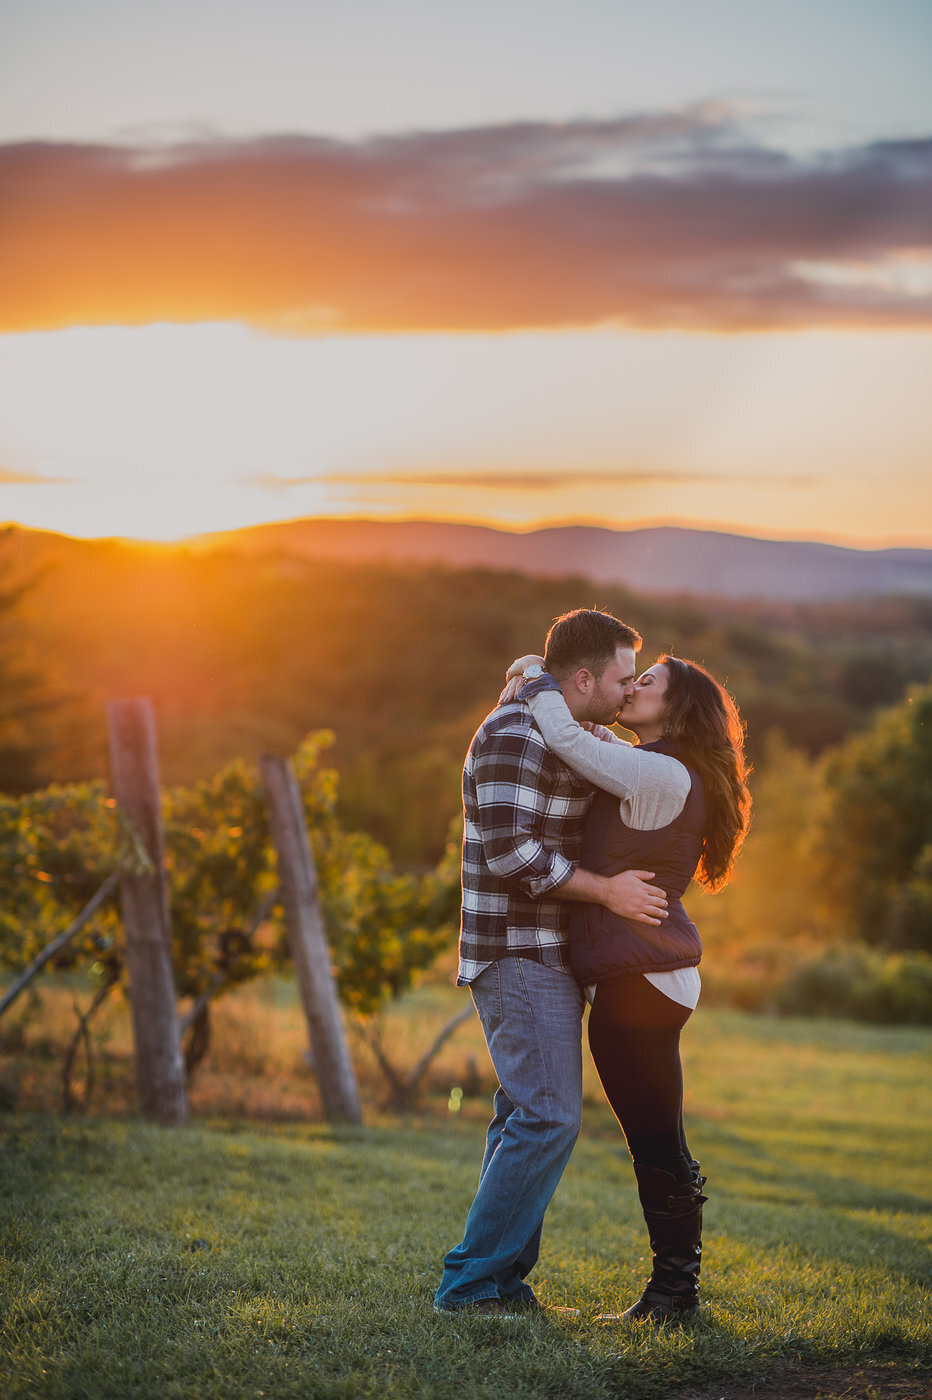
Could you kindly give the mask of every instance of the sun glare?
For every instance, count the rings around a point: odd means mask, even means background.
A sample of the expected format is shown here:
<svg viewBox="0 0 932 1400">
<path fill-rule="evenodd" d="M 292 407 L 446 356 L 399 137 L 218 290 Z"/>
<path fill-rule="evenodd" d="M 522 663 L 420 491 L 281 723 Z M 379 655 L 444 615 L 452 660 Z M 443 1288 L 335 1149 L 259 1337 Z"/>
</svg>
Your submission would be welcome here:
<svg viewBox="0 0 932 1400">
<path fill-rule="evenodd" d="M 313 515 L 484 521 L 517 529 L 562 520 L 618 524 L 660 519 L 768 533 L 924 544 L 932 541 L 925 450 L 932 431 L 932 409 L 924 391 L 930 336 L 811 334 L 743 336 L 636 335 L 602 331 L 533 335 L 275 339 L 232 325 L 137 328 L 84 329 L 0 338 L 3 428 L 0 437 L 0 518 L 81 536 L 121 535 L 156 541 Z"/>
</svg>

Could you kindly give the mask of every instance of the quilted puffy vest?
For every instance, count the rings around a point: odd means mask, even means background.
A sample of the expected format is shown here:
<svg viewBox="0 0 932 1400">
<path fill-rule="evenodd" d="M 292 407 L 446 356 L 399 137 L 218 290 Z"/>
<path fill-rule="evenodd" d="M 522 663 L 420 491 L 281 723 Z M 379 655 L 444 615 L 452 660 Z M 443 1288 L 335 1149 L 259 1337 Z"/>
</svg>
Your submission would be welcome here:
<svg viewBox="0 0 932 1400">
<path fill-rule="evenodd" d="M 701 779 L 690 769 L 691 786 L 683 811 L 671 824 L 653 831 L 638 831 L 624 824 L 617 796 L 598 790 L 586 823 L 580 864 L 585 869 L 608 876 L 631 868 L 655 871 L 654 883 L 668 896 L 668 916 L 659 927 L 626 920 L 595 904 L 573 903 L 570 907 L 570 940 L 573 971 L 579 981 L 586 984 L 638 973 L 667 971 L 699 964 L 702 950 L 700 936 L 680 900 L 697 868 L 706 818 L 706 805 Z M 677 757 L 677 745 L 664 739 L 643 747 Z"/>
</svg>

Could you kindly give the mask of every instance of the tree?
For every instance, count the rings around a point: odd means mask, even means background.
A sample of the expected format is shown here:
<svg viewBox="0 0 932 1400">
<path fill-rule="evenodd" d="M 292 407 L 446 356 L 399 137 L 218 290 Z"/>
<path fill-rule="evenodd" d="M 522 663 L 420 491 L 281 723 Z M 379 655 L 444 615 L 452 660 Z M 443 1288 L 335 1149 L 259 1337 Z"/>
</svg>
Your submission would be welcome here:
<svg viewBox="0 0 932 1400">
<path fill-rule="evenodd" d="M 43 707 L 44 698 L 41 673 L 28 657 L 24 641 L 21 617 L 21 605 L 29 587 L 28 583 L 16 583 L 11 580 L 7 546 L 8 531 L 0 539 L 0 678 L 0 791 L 21 793 L 36 785 L 41 743 L 34 720 Z"/>
<path fill-rule="evenodd" d="M 916 690 L 904 701 L 879 715 L 870 730 L 848 740 L 827 762 L 825 773 L 828 798 L 820 844 L 825 861 L 830 893 L 840 919 L 865 942 L 895 949 L 932 950 L 932 689 L 932 684 Z"/>
<path fill-rule="evenodd" d="M 258 772 L 237 760 L 212 778 L 186 788 L 170 788 L 163 796 L 166 862 L 172 905 L 173 964 L 179 996 L 193 1000 L 287 965 L 288 957 L 282 922 L 275 912 L 277 877 Z M 363 832 L 344 830 L 337 814 L 338 775 L 318 762 L 333 736 L 322 731 L 308 736 L 296 752 L 295 764 L 320 881 L 320 893 L 341 999 L 350 1010 L 366 1018 L 411 987 L 440 951 L 453 945 L 458 907 L 458 867 L 452 846 L 435 869 L 419 875 L 396 871 L 386 849 Z M 19 972 L 67 925 L 120 860 L 127 835 L 103 784 L 53 787 L 17 798 L 0 797 L 0 968 Z M 122 934 L 113 905 L 101 910 L 54 964 L 58 967 L 92 967 L 107 956 L 122 970 Z"/>
<path fill-rule="evenodd" d="M 0 530 L 0 793 L 19 794 L 31 791 L 77 761 L 79 772 L 82 758 L 82 739 L 74 732 L 86 724 L 85 703 L 62 683 L 61 670 L 44 652 L 29 614 L 45 572 L 44 566 L 16 557 L 17 532 L 13 526 Z"/>
</svg>

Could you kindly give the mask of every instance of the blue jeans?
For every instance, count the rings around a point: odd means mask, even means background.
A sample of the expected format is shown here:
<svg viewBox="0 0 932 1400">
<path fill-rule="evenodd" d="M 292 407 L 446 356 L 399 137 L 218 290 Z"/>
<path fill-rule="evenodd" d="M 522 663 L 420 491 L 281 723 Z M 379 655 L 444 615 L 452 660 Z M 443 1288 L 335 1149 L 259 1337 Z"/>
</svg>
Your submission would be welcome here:
<svg viewBox="0 0 932 1400">
<path fill-rule="evenodd" d="M 484 970 L 470 987 L 499 1083 L 476 1195 L 467 1218 L 463 1241 L 446 1255 L 442 1280 L 435 1297 L 435 1308 L 445 1311 L 488 1298 L 534 1299 L 533 1290 L 523 1281 L 538 1259 L 543 1217 L 574 1147 L 580 1129 L 582 1101 L 581 1022 L 584 998 L 572 975 L 521 957 L 506 957 Z"/>
</svg>

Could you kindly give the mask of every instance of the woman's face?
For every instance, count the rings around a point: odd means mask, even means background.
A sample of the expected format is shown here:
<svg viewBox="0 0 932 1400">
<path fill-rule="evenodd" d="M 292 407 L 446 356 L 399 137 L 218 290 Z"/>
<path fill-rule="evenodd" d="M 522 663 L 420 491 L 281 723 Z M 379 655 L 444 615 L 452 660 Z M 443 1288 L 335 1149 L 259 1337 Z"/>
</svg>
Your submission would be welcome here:
<svg viewBox="0 0 932 1400">
<path fill-rule="evenodd" d="M 636 682 L 633 694 L 626 700 L 619 713 L 618 722 L 638 734 L 642 741 L 650 742 L 664 734 L 664 699 L 670 680 L 668 668 L 663 663 L 657 663 L 643 672 Z"/>
</svg>

